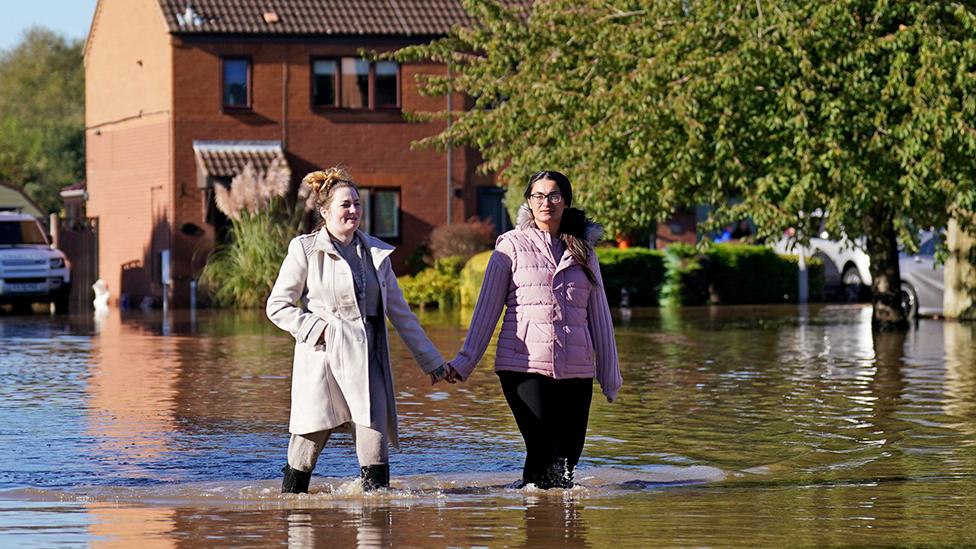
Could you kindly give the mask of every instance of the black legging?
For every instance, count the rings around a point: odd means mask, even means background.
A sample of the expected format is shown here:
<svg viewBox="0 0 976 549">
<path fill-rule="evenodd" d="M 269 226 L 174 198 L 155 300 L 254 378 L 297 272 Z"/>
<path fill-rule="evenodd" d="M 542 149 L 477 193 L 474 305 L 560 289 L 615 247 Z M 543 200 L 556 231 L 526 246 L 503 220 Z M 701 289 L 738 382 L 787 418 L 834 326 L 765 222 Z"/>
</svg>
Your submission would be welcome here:
<svg viewBox="0 0 976 549">
<path fill-rule="evenodd" d="M 524 440 L 527 452 L 523 472 L 523 480 L 527 483 L 540 484 L 550 467 L 560 459 L 565 460 L 571 473 L 578 462 L 583 449 L 592 394 L 593 378 L 553 379 L 539 374 L 505 371 L 499 371 L 498 375 L 506 398 Z"/>
</svg>

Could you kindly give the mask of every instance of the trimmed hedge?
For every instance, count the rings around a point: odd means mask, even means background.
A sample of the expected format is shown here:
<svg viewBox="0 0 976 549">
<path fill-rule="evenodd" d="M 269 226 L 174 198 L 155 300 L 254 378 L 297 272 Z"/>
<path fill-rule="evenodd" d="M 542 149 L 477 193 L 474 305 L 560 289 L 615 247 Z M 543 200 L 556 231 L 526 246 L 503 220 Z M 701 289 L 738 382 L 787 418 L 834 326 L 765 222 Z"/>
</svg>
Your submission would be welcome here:
<svg viewBox="0 0 976 549">
<path fill-rule="evenodd" d="M 621 306 L 622 296 L 626 295 L 630 306 L 785 303 L 797 302 L 797 255 L 779 255 L 766 246 L 735 244 L 717 244 L 700 253 L 692 244 L 671 244 L 663 251 L 644 248 L 596 248 L 609 304 L 614 307 Z M 472 257 L 460 272 L 460 302 L 463 308 L 474 308 L 491 251 L 485 251 Z M 808 258 L 810 302 L 823 300 L 824 277 L 822 261 Z"/>
<path fill-rule="evenodd" d="M 460 303 L 462 308 L 474 308 L 477 300 L 484 277 L 488 261 L 492 253 L 492 249 L 488 251 L 481 252 L 471 257 L 460 271 Z"/>
<path fill-rule="evenodd" d="M 435 304 L 442 309 L 453 307 L 459 303 L 459 273 L 462 268 L 462 259 L 458 256 L 449 256 L 435 261 L 434 265 L 412 276 L 408 275 L 398 278 L 398 283 L 408 304 L 424 308 L 429 305 Z"/>
<path fill-rule="evenodd" d="M 662 289 L 662 302 L 681 305 L 786 303 L 796 302 L 798 291 L 797 282 L 798 256 L 781 255 L 766 246 L 737 244 L 714 244 L 703 252 L 697 252 L 694 247 L 686 244 L 675 244 L 665 249 L 666 281 Z M 824 277 L 822 261 L 810 258 L 807 265 L 809 273 L 809 301 L 823 300 Z"/>
<path fill-rule="evenodd" d="M 658 306 L 658 295 L 664 280 L 664 255 L 661 251 L 644 248 L 619 249 L 615 248 L 597 248 L 596 252 L 600 265 L 606 293 L 610 306 L 616 307 L 621 305 L 622 297 L 626 295 L 629 306 Z"/>
</svg>

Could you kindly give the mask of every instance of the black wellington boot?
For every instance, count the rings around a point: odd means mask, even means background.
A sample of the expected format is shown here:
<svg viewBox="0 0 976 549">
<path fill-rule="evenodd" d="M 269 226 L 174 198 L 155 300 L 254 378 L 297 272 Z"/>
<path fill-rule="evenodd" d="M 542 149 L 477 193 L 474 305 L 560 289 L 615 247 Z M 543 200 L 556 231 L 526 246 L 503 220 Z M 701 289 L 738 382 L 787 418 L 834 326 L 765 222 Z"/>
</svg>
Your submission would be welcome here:
<svg viewBox="0 0 976 549">
<path fill-rule="evenodd" d="M 568 489 L 573 487 L 574 483 L 574 467 L 570 466 L 566 458 L 557 457 L 547 470 L 543 479 L 538 486 L 545 489 L 554 488 L 561 488 Z"/>
<path fill-rule="evenodd" d="M 364 492 L 371 491 L 380 488 L 385 488 L 389 487 L 390 477 L 390 473 L 389 464 L 380 464 L 376 465 L 361 466 L 361 471 L 362 487 Z"/>
<path fill-rule="evenodd" d="M 297 470 L 286 464 L 282 469 L 283 475 L 281 493 L 307 493 L 312 473 Z"/>
</svg>

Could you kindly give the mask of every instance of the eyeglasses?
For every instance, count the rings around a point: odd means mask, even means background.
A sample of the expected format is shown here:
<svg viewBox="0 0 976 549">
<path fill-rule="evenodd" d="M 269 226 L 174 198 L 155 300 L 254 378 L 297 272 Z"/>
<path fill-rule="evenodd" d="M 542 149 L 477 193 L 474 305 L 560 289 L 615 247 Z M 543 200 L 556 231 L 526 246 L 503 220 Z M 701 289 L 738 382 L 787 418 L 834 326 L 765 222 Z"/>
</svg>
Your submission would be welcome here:
<svg viewBox="0 0 976 549">
<path fill-rule="evenodd" d="M 536 205 L 541 205 L 545 200 L 552 204 L 558 204 L 563 201 L 563 197 L 559 191 L 555 191 L 548 194 L 538 193 L 529 194 L 529 200 Z"/>
</svg>

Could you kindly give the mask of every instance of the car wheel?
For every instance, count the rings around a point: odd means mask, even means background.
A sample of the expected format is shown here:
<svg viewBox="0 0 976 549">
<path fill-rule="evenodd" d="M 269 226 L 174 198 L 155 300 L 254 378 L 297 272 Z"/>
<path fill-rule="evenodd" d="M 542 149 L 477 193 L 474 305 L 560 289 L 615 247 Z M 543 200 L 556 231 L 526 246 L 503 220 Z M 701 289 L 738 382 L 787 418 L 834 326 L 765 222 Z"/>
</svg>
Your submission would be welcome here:
<svg viewBox="0 0 976 549">
<path fill-rule="evenodd" d="M 918 300 L 917 293 L 913 287 L 909 283 L 902 281 L 900 287 L 900 297 L 903 310 L 905 313 L 907 318 L 912 319 L 917 317 L 918 313 Z"/>
<path fill-rule="evenodd" d="M 863 292 L 863 284 L 862 279 L 856 267 L 849 266 L 844 269 L 841 279 L 842 291 L 842 296 L 844 301 L 850 303 L 860 302 Z"/>
</svg>

